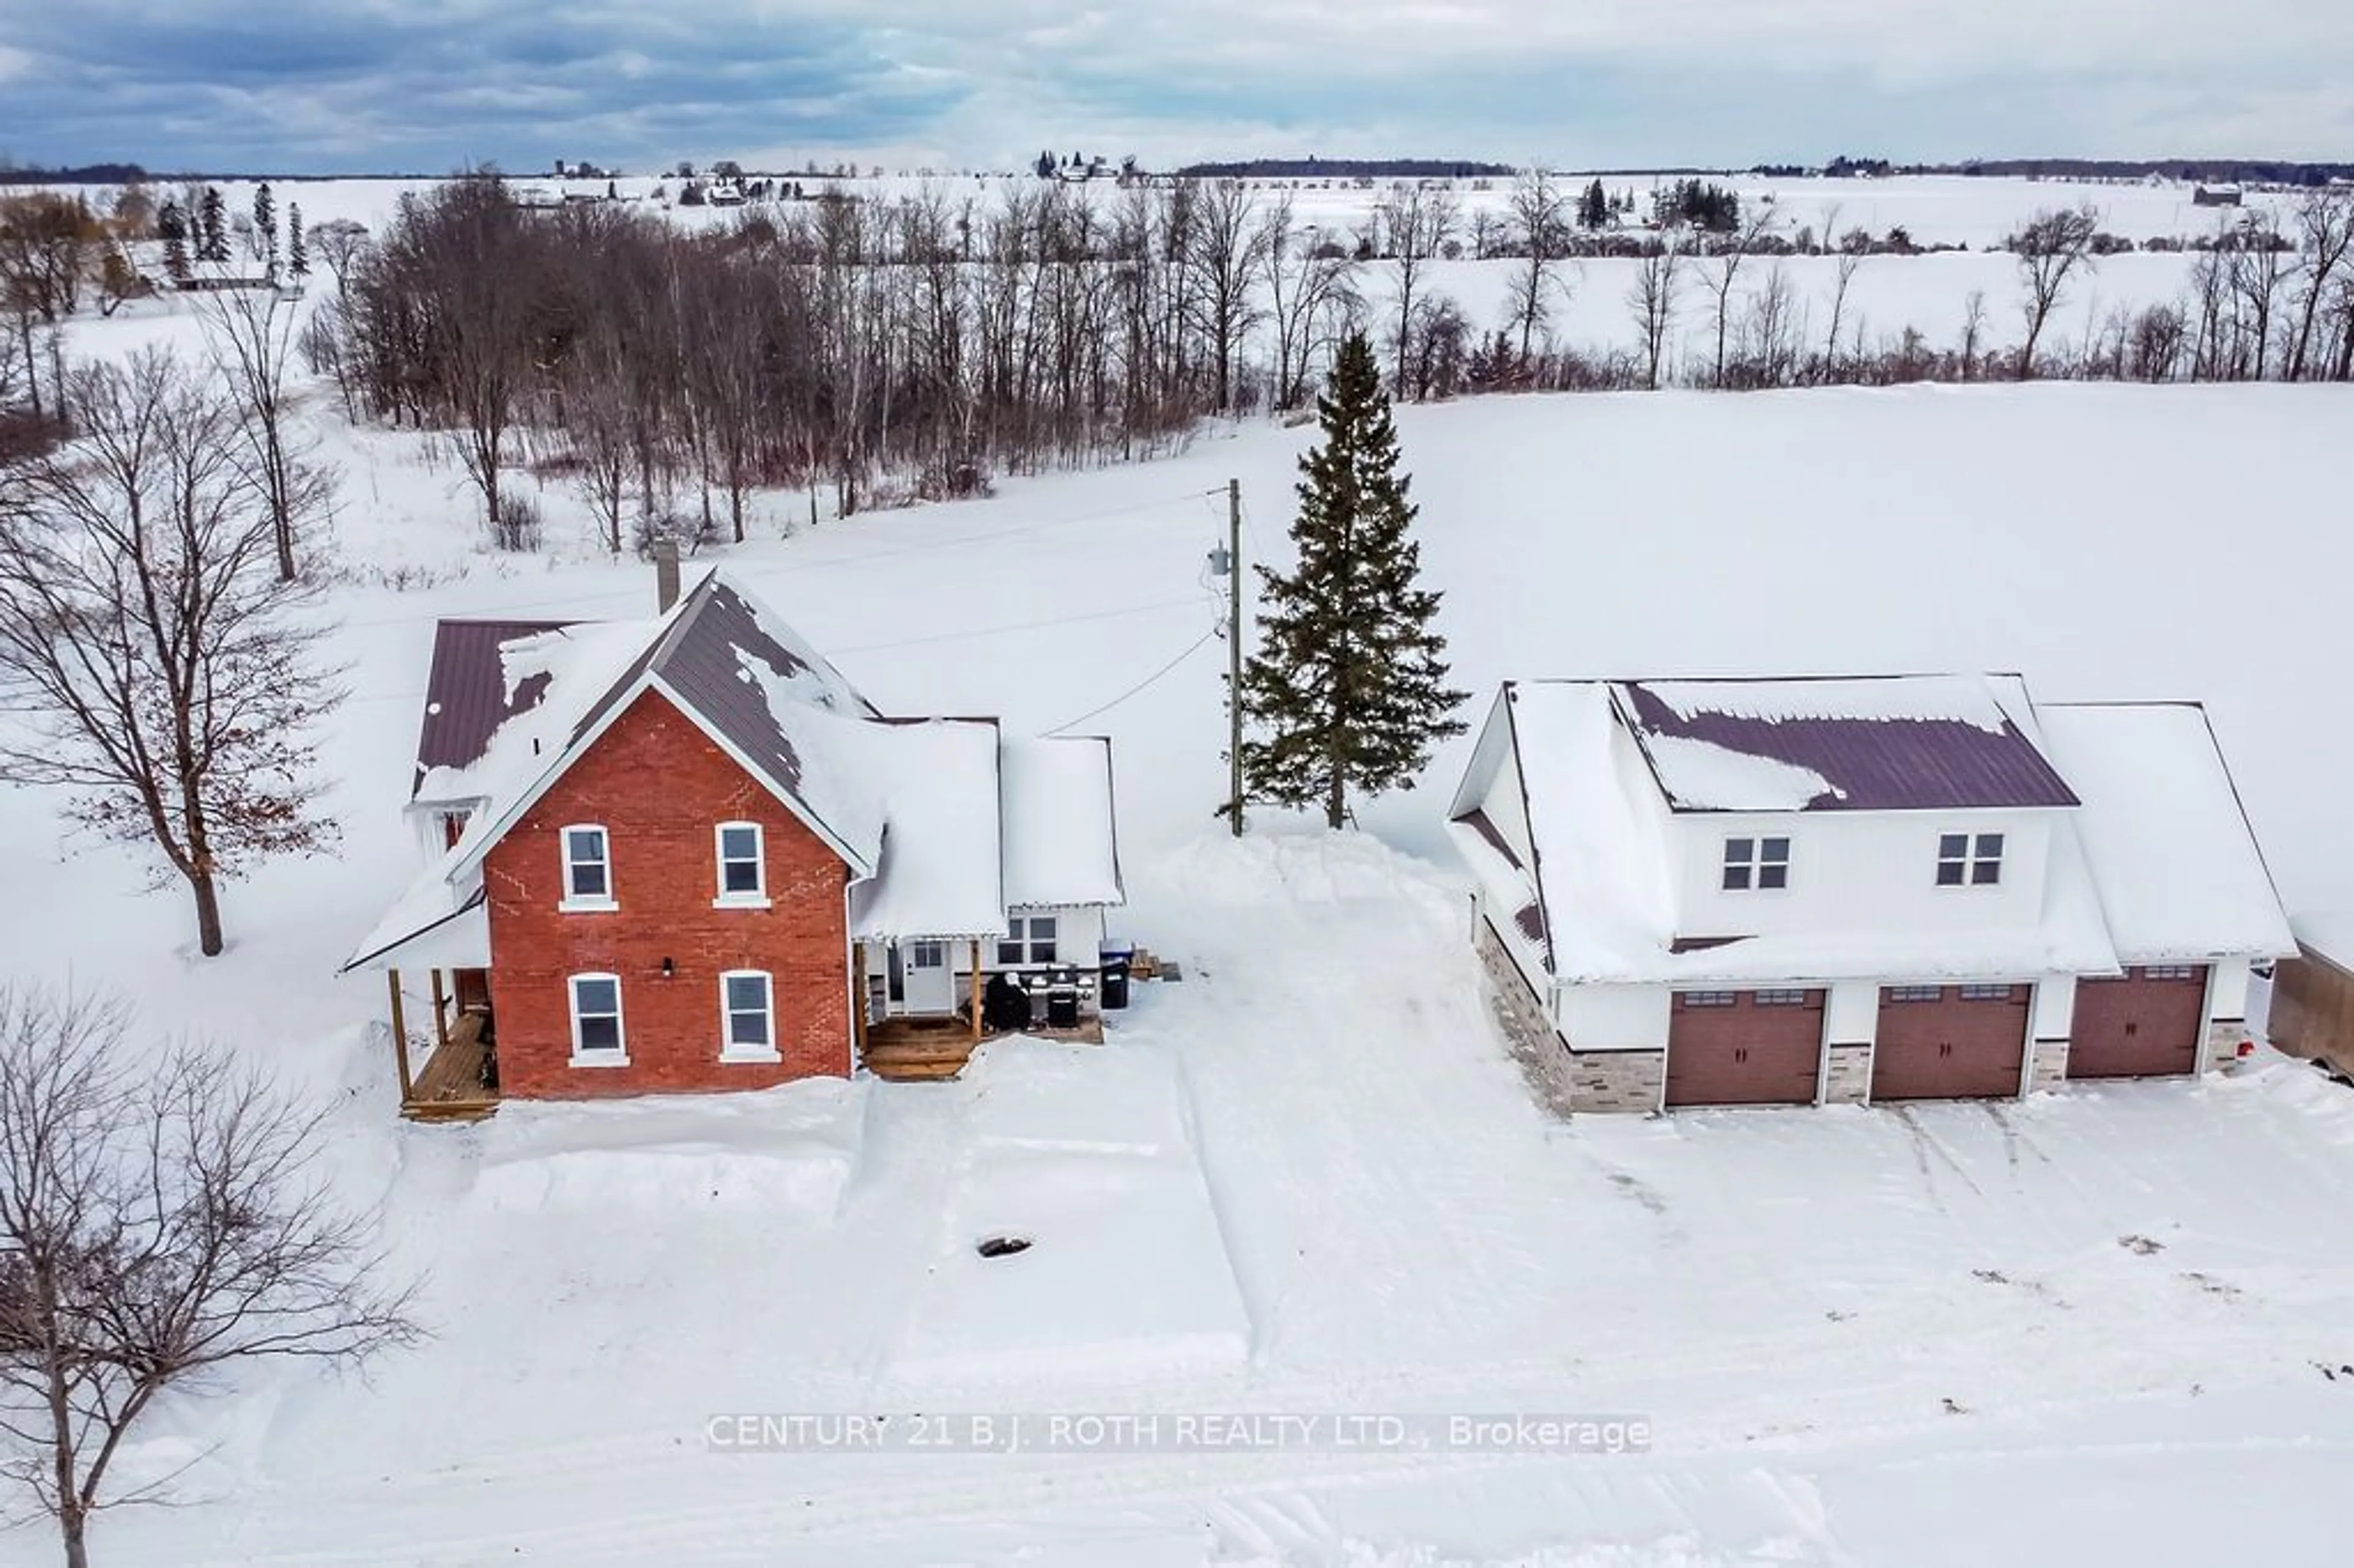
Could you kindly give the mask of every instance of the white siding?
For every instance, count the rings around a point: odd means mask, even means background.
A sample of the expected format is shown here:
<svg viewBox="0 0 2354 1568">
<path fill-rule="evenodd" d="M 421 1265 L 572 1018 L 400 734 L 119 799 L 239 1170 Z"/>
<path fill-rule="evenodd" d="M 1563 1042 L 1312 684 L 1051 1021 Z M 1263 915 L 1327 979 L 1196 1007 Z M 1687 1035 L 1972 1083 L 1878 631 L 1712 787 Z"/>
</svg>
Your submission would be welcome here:
<svg viewBox="0 0 2354 1568">
<path fill-rule="evenodd" d="M 2035 1040 L 2060 1040 L 2069 1038 L 2072 1033 L 2073 1012 L 2076 979 L 2073 975 L 2056 974 L 2043 976 L 2033 991 L 2031 1034 Z"/>
<path fill-rule="evenodd" d="M 2033 931 L 2041 921 L 2052 823 L 2048 815 L 2024 812 L 1858 812 L 1761 814 L 1686 813 L 1676 821 L 1681 846 L 1678 929 L 1691 936 L 1795 934 L 1888 929 L 1912 932 L 1930 940 L 1942 934 Z M 1789 886 L 1784 890 L 1726 891 L 1721 886 L 1724 842 L 1730 837 L 1787 836 L 1791 841 Z M 2001 882 L 1994 886 L 1940 887 L 1935 880 L 1941 833 L 2004 833 Z"/>
<path fill-rule="evenodd" d="M 2210 983 L 2208 1016 L 2211 1019 L 2243 1020 L 2246 1017 L 2250 976 L 2249 961 L 2245 959 L 2224 959 L 2214 961 Z"/>
<path fill-rule="evenodd" d="M 1830 984 L 1826 1001 L 1826 1038 L 1832 1044 L 1864 1044 L 1875 1041 L 1881 987 L 1874 980 L 1845 980 Z"/>
<path fill-rule="evenodd" d="M 1556 1020 L 1563 1033 L 1576 1051 L 1666 1050 L 1672 1008 L 1672 990 L 1663 986 L 1594 984 L 1561 988 L 1555 993 Z"/>
</svg>

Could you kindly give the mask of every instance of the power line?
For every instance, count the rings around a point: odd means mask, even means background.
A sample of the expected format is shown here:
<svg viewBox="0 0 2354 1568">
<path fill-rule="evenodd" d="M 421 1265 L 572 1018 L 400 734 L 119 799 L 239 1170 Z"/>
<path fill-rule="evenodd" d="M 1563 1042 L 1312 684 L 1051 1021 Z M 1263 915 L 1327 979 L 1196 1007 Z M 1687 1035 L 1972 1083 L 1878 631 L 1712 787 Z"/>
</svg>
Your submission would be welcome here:
<svg viewBox="0 0 2354 1568">
<path fill-rule="evenodd" d="M 1119 619 L 1170 609 L 1182 608 L 1200 602 L 1192 597 L 1154 601 L 1066 616 L 860 645 L 839 647 L 827 650 L 830 657 L 939 643 L 959 641 L 1098 620 Z"/>
<path fill-rule="evenodd" d="M 1101 705 L 1044 732 L 1047 736 L 1055 736 L 1090 720 L 1120 705 L 1156 683 L 1173 672 L 1196 652 L 1219 637 L 1224 626 L 1214 627 L 1143 680 Z"/>
<path fill-rule="evenodd" d="M 794 577 L 905 556 L 993 543 L 1054 528 L 1097 523 L 1224 493 L 1220 489 L 1167 496 L 1126 506 L 1076 516 L 1044 519 L 999 530 L 943 539 L 927 539 L 850 556 L 784 563 L 781 569 Z M 526 611 L 554 609 L 641 597 L 643 588 L 593 590 L 503 603 L 482 613 L 503 618 Z M 444 618 L 430 611 L 338 621 L 339 629 L 358 629 L 418 623 Z"/>
</svg>

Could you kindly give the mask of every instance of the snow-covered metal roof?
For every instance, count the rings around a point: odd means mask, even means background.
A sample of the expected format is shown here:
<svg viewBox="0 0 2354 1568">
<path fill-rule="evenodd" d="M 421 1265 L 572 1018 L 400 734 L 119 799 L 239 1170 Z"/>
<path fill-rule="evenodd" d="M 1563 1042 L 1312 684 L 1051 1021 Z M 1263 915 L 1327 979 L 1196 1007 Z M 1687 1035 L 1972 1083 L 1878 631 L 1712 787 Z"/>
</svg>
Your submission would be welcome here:
<svg viewBox="0 0 2354 1568">
<path fill-rule="evenodd" d="M 1670 808 L 1680 810 L 1854 810 L 2058 808 L 2078 803 L 2067 785 L 2009 713 L 1992 678 L 1969 673 L 1757 680 L 1623 682 L 1613 686 L 1620 712 L 1648 759 Z"/>
<path fill-rule="evenodd" d="M 2294 937 L 2202 707 L 2186 703 L 2042 705 L 2037 714 L 2045 744 L 2084 800 L 2078 825 L 2112 939 L 2127 964 L 2177 962 L 2228 956 L 2282 957 L 2296 953 Z"/>
<path fill-rule="evenodd" d="M 1511 747 L 1479 747 L 1488 769 L 1515 768 L 1524 799 L 1534 863 L 1522 869 L 1458 814 L 1458 841 L 1492 900 L 1535 893 L 1552 974 L 1560 981 L 1693 984 L 1902 975 L 1961 979 L 2046 972 L 2115 973 L 2123 965 L 2293 952 L 2288 927 L 2203 712 L 2194 705 L 2035 705 L 2014 675 L 1895 683 L 1508 683 L 1491 724 L 1510 725 Z M 1926 801 L 1957 775 L 1896 790 L 1852 789 L 1929 748 L 1952 764 L 1978 743 L 1921 734 L 1921 724 L 1971 729 L 1997 748 L 1979 759 L 2020 788 L 1964 794 L 1968 804 L 2053 808 L 2041 905 L 2033 920 L 1980 932 L 1866 929 L 1768 933 L 1698 942 L 1678 928 L 1675 847 L 1667 834 L 1679 787 L 1713 810 L 1819 810 L 1802 754 L 1865 799 Z M 1661 714 L 1683 725 L 1707 715 L 1706 727 L 1829 723 L 1853 726 L 1831 749 L 1718 747 L 1722 755 L 1685 758 Z M 1886 762 L 1861 767 L 1847 755 L 1877 736 L 1892 748 Z M 1456 803 L 1477 799 L 1486 783 L 1467 779 Z"/>
<path fill-rule="evenodd" d="M 351 962 L 378 967 L 478 895 L 482 860 L 546 789 L 644 694 L 658 692 L 800 818 L 850 866 L 852 933 L 877 938 L 986 937 L 1002 931 L 1009 906 L 1121 903 L 1108 741 L 1085 738 L 1003 743 L 994 719 L 907 719 L 884 716 L 828 661 L 757 600 L 715 571 L 656 620 L 607 625 L 479 621 L 448 624 L 436 647 L 441 704 L 429 758 L 421 745 L 418 800 L 481 802 L 459 842 L 429 876 L 389 913 Z"/>
</svg>

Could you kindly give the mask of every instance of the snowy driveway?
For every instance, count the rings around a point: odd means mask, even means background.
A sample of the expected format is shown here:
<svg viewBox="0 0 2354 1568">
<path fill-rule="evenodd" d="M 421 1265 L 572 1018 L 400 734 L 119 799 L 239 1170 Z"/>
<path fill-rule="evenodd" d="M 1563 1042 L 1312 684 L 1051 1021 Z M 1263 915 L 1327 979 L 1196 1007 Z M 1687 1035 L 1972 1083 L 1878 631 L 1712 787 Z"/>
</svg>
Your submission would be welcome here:
<svg viewBox="0 0 2354 1568">
<path fill-rule="evenodd" d="M 466 1133 L 403 1128 L 392 1215 L 406 1254 L 434 1267 L 443 1340 L 356 1385 L 289 1380 L 274 1397 L 238 1401 L 209 1470 L 219 1503 L 107 1521 L 110 1563 L 913 1563 L 1345 1564 L 1814 1563 L 1914 1568 L 2115 1546 L 2149 1563 L 2201 1562 L 2225 1499 L 2263 1499 L 2237 1537 L 2292 1563 L 2353 1446 L 2354 1097 L 2285 1063 L 2210 1082 L 2121 1086 L 2005 1104 L 1553 1120 L 1533 1107 L 1479 1005 L 1458 895 L 1369 840 L 1273 837 L 1198 845 L 1140 879 L 1140 916 L 1195 935 L 1184 985 L 1149 987 L 1105 1048 L 995 1047 L 956 1086 L 822 1086 L 724 1102 L 535 1109 Z M 1425 1452 L 717 1455 L 703 1440 L 715 1412 L 1635 1413 L 1652 1424 L 1651 1451 L 1617 1457 Z M 995 1232 L 1031 1235 L 1029 1254 L 984 1262 L 971 1244 Z"/>
</svg>

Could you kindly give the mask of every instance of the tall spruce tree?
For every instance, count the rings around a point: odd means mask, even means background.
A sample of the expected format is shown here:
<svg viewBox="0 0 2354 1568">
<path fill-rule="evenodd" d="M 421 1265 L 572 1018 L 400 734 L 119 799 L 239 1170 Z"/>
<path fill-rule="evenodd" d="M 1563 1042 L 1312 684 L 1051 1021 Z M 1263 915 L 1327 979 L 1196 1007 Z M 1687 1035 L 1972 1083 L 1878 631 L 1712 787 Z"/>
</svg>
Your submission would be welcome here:
<svg viewBox="0 0 2354 1568">
<path fill-rule="evenodd" d="M 1408 534 L 1417 510 L 1406 498 L 1411 477 L 1398 471 L 1399 447 L 1371 344 L 1359 333 L 1343 343 L 1318 408 L 1323 440 L 1301 459 L 1298 514 L 1291 528 L 1299 565 L 1288 576 L 1262 567 L 1261 646 L 1243 672 L 1241 697 L 1246 719 L 1257 732 L 1241 748 L 1249 797 L 1293 807 L 1320 804 L 1331 828 L 1345 824 L 1351 789 L 1372 796 L 1407 784 L 1426 764 L 1432 746 L 1466 727 L 1451 715 L 1468 694 L 1446 685 L 1445 641 L 1431 629 L 1441 595 L 1418 588 L 1419 549 Z"/>
<path fill-rule="evenodd" d="M 306 280 L 310 270 L 306 241 L 299 203 L 290 203 L 288 209 L 288 265 L 291 275 L 299 283 Z"/>
<path fill-rule="evenodd" d="M 277 276 L 279 262 L 279 238 L 274 196 L 269 183 L 265 180 L 258 185 L 252 199 L 252 217 L 257 259 L 263 262 L 266 275 L 274 283 Z"/>
<path fill-rule="evenodd" d="M 201 196 L 197 215 L 197 260 L 208 263 L 223 263 L 229 260 L 227 227 L 223 198 L 217 187 L 207 185 Z"/>
<path fill-rule="evenodd" d="M 187 224 L 186 217 L 177 201 L 167 199 L 162 204 L 157 216 L 157 229 L 164 245 L 164 263 L 167 275 L 175 285 L 185 286 L 190 279 Z"/>
</svg>

